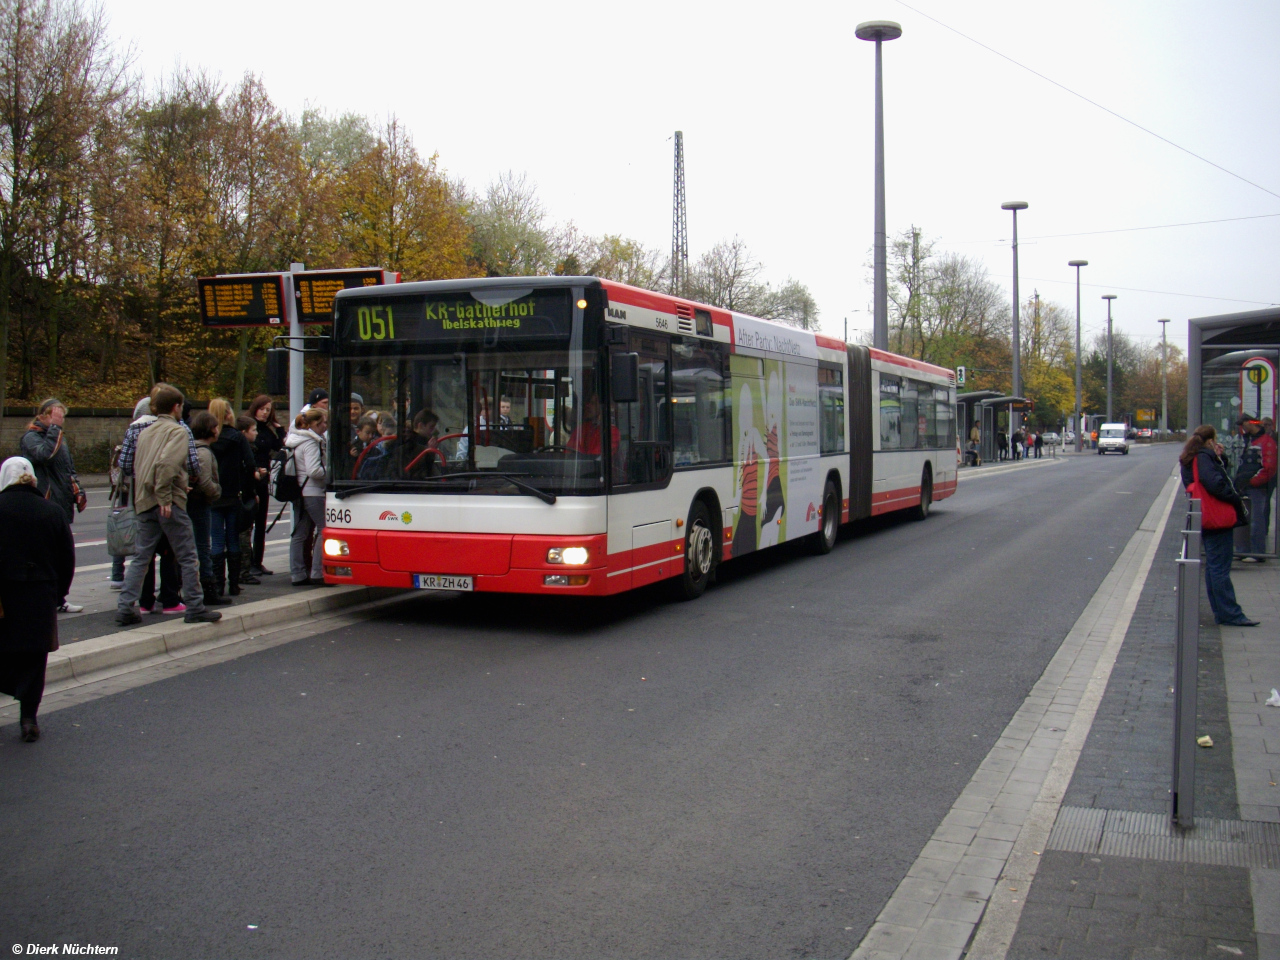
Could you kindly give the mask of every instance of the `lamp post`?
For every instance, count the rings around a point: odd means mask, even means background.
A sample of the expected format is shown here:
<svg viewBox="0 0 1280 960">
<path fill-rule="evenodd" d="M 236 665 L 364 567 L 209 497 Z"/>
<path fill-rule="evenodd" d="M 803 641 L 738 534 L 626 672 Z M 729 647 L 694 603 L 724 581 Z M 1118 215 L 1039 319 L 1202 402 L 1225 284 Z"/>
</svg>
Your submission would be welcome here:
<svg viewBox="0 0 1280 960">
<path fill-rule="evenodd" d="M 1162 387 L 1162 402 L 1160 426 L 1161 440 L 1167 439 L 1167 325 L 1171 320 L 1161 318 L 1158 322 L 1162 325 L 1162 360 L 1161 365 Z"/>
<path fill-rule="evenodd" d="M 882 72 L 882 42 L 901 37 L 902 29 L 898 23 L 890 21 L 868 21 L 857 25 L 854 36 L 862 40 L 875 42 L 875 75 L 874 166 L 875 188 L 874 211 L 874 299 L 873 346 L 886 351 L 889 345 L 887 307 L 887 268 L 885 206 L 884 155 Z"/>
<path fill-rule="evenodd" d="M 1111 302 L 1118 296 L 1109 294 L 1101 297 L 1107 301 L 1107 422 L 1113 422 L 1113 348 Z"/>
<path fill-rule="evenodd" d="M 1077 290 L 1076 319 L 1075 360 L 1075 384 L 1074 431 L 1076 435 L 1076 453 L 1082 452 L 1083 446 L 1083 430 L 1081 426 L 1082 404 L 1081 355 L 1081 319 L 1080 268 L 1088 265 L 1088 260 L 1071 260 L 1068 265 L 1076 269 L 1076 284 Z"/>
<path fill-rule="evenodd" d="M 1011 201 L 1002 203 L 1001 209 L 1012 211 L 1013 219 L 1012 251 L 1013 263 L 1012 296 L 1012 372 L 1011 395 L 1020 398 L 1022 390 L 1020 362 L 1019 291 L 1018 247 L 1017 238 L 1017 211 L 1028 209 L 1028 203 L 1024 201 Z M 1010 406 L 1009 431 L 1010 437 L 1017 428 L 1017 415 Z"/>
</svg>

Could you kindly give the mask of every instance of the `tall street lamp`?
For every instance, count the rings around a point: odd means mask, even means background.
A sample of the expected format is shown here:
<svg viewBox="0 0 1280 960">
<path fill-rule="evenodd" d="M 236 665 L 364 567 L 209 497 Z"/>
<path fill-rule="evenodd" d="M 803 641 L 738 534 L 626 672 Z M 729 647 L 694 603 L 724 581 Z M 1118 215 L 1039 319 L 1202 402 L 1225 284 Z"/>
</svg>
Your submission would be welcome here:
<svg viewBox="0 0 1280 960">
<path fill-rule="evenodd" d="M 875 221 L 874 252 L 874 301 L 873 346 L 886 351 L 889 345 L 887 306 L 887 269 L 885 203 L 882 67 L 882 42 L 901 37 L 902 29 L 898 23 L 890 21 L 867 21 L 858 25 L 855 30 L 856 37 L 862 40 L 875 42 L 875 100 L 874 165 L 875 187 L 874 216 Z"/>
<path fill-rule="evenodd" d="M 1167 438 L 1167 325 L 1171 320 L 1161 318 L 1158 322 L 1162 325 L 1162 361 L 1161 365 L 1162 387 L 1162 402 L 1160 426 L 1160 432 L 1162 440 Z"/>
<path fill-rule="evenodd" d="M 1113 301 L 1118 296 L 1109 294 L 1101 297 L 1107 301 L 1107 423 L 1113 422 L 1113 347 L 1111 306 Z"/>
<path fill-rule="evenodd" d="M 1071 260 L 1068 265 L 1076 268 L 1076 284 L 1077 290 L 1076 319 L 1075 360 L 1075 385 L 1074 430 L 1076 437 L 1076 453 L 1082 452 L 1083 446 L 1083 431 L 1081 426 L 1082 404 L 1081 355 L 1081 316 L 1080 283 L 1080 268 L 1088 265 L 1088 260 Z"/>
<path fill-rule="evenodd" d="M 1028 203 L 1024 201 L 1010 201 L 1001 204 L 1001 209 L 1012 211 L 1013 219 L 1012 251 L 1013 261 L 1012 302 L 1012 373 L 1011 396 L 1020 397 L 1022 390 L 1020 363 L 1019 292 L 1018 246 L 1017 237 L 1017 212 L 1028 208 Z M 1009 431 L 1010 437 L 1017 428 L 1017 415 L 1010 407 Z"/>
</svg>

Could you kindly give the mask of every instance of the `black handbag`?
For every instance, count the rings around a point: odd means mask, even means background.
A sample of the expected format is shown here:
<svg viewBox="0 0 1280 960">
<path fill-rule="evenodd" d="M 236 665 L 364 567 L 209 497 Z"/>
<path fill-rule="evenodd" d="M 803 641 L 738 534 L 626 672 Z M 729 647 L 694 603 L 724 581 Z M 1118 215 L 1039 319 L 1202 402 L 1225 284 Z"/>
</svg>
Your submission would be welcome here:
<svg viewBox="0 0 1280 960">
<path fill-rule="evenodd" d="M 242 497 L 240 504 L 241 508 L 238 519 L 238 529 L 242 530 L 251 528 L 256 521 L 258 513 L 258 499 L 256 493 L 251 493 Z"/>
</svg>

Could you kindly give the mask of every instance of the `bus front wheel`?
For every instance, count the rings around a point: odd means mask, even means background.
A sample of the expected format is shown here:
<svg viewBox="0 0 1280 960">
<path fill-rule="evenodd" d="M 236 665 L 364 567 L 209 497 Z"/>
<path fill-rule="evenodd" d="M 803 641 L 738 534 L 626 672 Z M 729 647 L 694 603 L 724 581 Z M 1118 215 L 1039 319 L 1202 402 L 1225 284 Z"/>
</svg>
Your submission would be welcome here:
<svg viewBox="0 0 1280 960">
<path fill-rule="evenodd" d="M 678 597 L 688 600 L 696 599 L 704 593 L 714 572 L 716 539 L 711 523 L 710 514 L 705 504 L 699 499 L 692 505 L 687 522 L 684 571 L 677 582 Z"/>
<path fill-rule="evenodd" d="M 830 553 L 836 543 L 841 515 L 840 501 L 835 483 L 829 478 L 824 489 L 819 531 L 811 536 L 812 549 L 816 554 L 823 555 Z"/>
</svg>

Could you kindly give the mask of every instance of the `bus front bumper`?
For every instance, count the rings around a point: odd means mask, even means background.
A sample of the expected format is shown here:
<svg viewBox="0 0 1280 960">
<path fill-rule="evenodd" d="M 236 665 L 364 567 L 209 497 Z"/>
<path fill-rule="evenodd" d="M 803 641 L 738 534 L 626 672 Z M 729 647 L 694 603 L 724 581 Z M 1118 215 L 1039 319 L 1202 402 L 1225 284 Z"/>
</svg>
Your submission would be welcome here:
<svg viewBox="0 0 1280 960">
<path fill-rule="evenodd" d="M 326 528 L 319 545 L 324 551 L 324 571 L 326 583 L 414 589 L 416 575 L 440 575 L 471 578 L 473 592 L 606 595 L 630 586 L 615 582 L 626 578 L 610 578 L 606 535 L 570 536 L 393 532 Z M 579 564 L 557 563 L 547 559 L 553 549 L 567 552 L 569 548 L 585 548 L 587 561 Z"/>
</svg>

